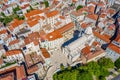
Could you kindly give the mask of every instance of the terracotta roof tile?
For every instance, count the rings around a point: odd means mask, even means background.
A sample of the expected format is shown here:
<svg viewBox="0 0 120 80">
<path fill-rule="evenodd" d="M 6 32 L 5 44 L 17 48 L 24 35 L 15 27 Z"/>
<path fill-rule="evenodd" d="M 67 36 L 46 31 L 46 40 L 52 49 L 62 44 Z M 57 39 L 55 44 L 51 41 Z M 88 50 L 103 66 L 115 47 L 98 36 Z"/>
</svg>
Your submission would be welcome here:
<svg viewBox="0 0 120 80">
<path fill-rule="evenodd" d="M 90 53 L 86 56 L 87 60 L 88 60 L 92 59 L 102 54 L 105 54 L 103 50 L 99 50 L 93 53 L 92 52 Z"/>
<path fill-rule="evenodd" d="M 80 9 L 76 11 L 72 11 L 72 13 L 71 14 L 75 16 L 79 16 L 82 15 L 82 11 Z"/>
<path fill-rule="evenodd" d="M 85 55 L 86 55 L 90 53 L 90 48 L 92 47 L 89 46 L 87 46 L 80 51 Z"/>
<path fill-rule="evenodd" d="M 79 0 L 72 0 L 72 2 L 77 2 Z"/>
<path fill-rule="evenodd" d="M 57 30 L 56 30 L 52 32 L 47 34 L 46 37 L 47 40 L 50 41 L 58 39 L 63 37 L 61 33 Z"/>
<path fill-rule="evenodd" d="M 52 11 L 46 14 L 47 18 L 49 18 L 57 15 L 58 13 L 59 15 L 59 11 L 57 10 L 53 10 L 55 11 Z"/>
<path fill-rule="evenodd" d="M 22 66 L 16 66 L 8 69 L 5 69 L 3 71 L 0 71 L 0 74 L 2 74 L 3 72 L 4 76 L 3 76 L 5 79 L 2 78 L 2 79 L 0 79 L 0 80 L 13 80 L 14 77 L 16 77 L 17 78 L 17 80 L 20 80 L 26 77 L 25 70 L 24 70 L 24 66 L 22 65 Z M 13 72 L 9 73 L 9 71 L 15 70 L 16 71 L 16 75 L 13 74 Z M 11 77 L 8 77 L 7 75 L 12 74 Z M 5 75 L 4 73 L 6 73 Z M 11 77 L 13 77 L 11 78 Z M 8 73 L 7 72 L 8 72 Z M 4 76 L 5 76 L 5 77 Z"/>
<path fill-rule="evenodd" d="M 2 34 L 6 34 L 7 32 L 7 30 L 1 30 L 0 32 L 0 36 Z"/>
<path fill-rule="evenodd" d="M 111 9 L 108 9 L 107 13 L 114 14 L 115 12 L 115 10 L 114 10 L 110 8 Z"/>
<path fill-rule="evenodd" d="M 14 19 L 14 21 L 10 24 L 12 25 L 10 25 L 13 29 L 24 23 L 24 20 L 22 20 Z"/>
<path fill-rule="evenodd" d="M 101 18 L 105 18 L 107 14 L 104 14 L 104 13 L 100 15 Z"/>
<path fill-rule="evenodd" d="M 114 45 L 115 44 L 110 44 L 108 47 L 119 54 L 120 54 L 120 48 Z"/>
<path fill-rule="evenodd" d="M 28 74 L 31 74 L 35 72 L 36 71 L 38 71 L 39 67 L 36 65 L 33 66 L 28 69 L 27 70 Z"/>
<path fill-rule="evenodd" d="M 96 5 L 103 7 L 104 5 L 104 3 L 102 2 L 100 2 Z"/>
<path fill-rule="evenodd" d="M 74 24 L 75 23 L 71 22 L 58 29 L 59 32 L 62 33 L 63 33 L 71 29 L 72 28 L 74 28 Z"/>
<path fill-rule="evenodd" d="M 50 58 L 50 54 L 48 52 L 45 48 L 41 48 L 42 54 L 45 58 Z"/>
<path fill-rule="evenodd" d="M 82 28 L 86 28 L 87 26 L 87 24 L 86 23 L 82 23 L 81 26 Z"/>
<path fill-rule="evenodd" d="M 98 16 L 94 14 L 88 14 L 87 17 L 94 20 L 97 20 Z"/>
<path fill-rule="evenodd" d="M 93 31 L 93 34 L 100 39 L 104 41 L 109 43 L 110 42 L 109 38 L 108 38 L 105 36 L 100 34 L 99 32 Z"/>
<path fill-rule="evenodd" d="M 13 73 L 10 73 L 2 77 L 0 77 L 0 80 L 14 80 L 14 76 Z"/>
<path fill-rule="evenodd" d="M 38 45 L 39 44 L 39 40 L 40 36 L 38 32 L 34 32 L 30 34 L 29 34 L 27 38 L 24 39 L 24 41 L 26 45 L 31 43 L 32 42 L 35 44 L 33 45 Z"/>
<path fill-rule="evenodd" d="M 45 62 L 42 57 L 42 56 L 37 54 L 36 52 L 33 52 L 25 55 L 25 60 L 28 68 L 40 62 L 43 64 L 45 63 Z"/>
<path fill-rule="evenodd" d="M 21 50 L 10 50 L 6 52 L 5 55 L 8 56 L 19 54 L 23 53 L 22 52 Z"/>
<path fill-rule="evenodd" d="M 46 35 L 45 31 L 41 30 L 40 33 L 40 39 L 41 41 L 45 41 L 46 37 Z"/>
<path fill-rule="evenodd" d="M 33 20 L 35 21 L 31 21 L 27 23 L 30 27 L 34 27 L 35 25 L 39 23 L 39 21 L 37 20 Z"/>
<path fill-rule="evenodd" d="M 24 9 L 30 6 L 30 4 L 26 4 L 23 6 L 21 6 L 21 9 Z"/>
<path fill-rule="evenodd" d="M 120 43 L 120 33 L 115 40 L 116 41 Z"/>
<path fill-rule="evenodd" d="M 56 27 L 60 25 L 62 22 L 58 22 L 54 24 Z"/>
<path fill-rule="evenodd" d="M 61 19 L 65 19 L 65 17 L 63 16 L 58 17 Z"/>
<path fill-rule="evenodd" d="M 95 41 L 91 44 L 94 46 L 100 45 L 100 43 L 96 41 Z"/>
<path fill-rule="evenodd" d="M 37 15 L 43 13 L 43 10 L 34 10 L 30 11 L 30 12 L 25 14 L 26 17 L 28 18 L 32 16 Z"/>
<path fill-rule="evenodd" d="M 11 41 L 9 44 L 9 45 L 13 45 L 19 43 L 19 40 L 18 39 Z"/>
</svg>

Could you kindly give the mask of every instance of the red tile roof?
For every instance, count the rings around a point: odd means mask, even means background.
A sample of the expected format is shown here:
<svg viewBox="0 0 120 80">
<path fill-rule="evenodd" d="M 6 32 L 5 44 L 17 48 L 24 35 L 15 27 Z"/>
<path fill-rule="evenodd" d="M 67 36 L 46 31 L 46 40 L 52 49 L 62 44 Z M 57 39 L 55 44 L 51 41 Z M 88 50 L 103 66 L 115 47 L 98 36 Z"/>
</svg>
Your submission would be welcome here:
<svg viewBox="0 0 120 80">
<path fill-rule="evenodd" d="M 100 2 L 96 5 L 103 7 L 104 5 L 104 3 L 102 2 Z"/>
<path fill-rule="evenodd" d="M 20 80 L 26 77 L 25 70 L 24 71 L 24 66 L 23 65 L 21 66 L 17 66 L 7 69 L 2 70 L 4 71 L 0 71 L 0 74 L 5 73 L 6 73 L 3 77 L 5 76 L 7 78 L 5 80 L 7 79 L 7 80 L 11 80 L 11 78 L 5 75 L 8 75 L 7 71 L 8 72 L 14 70 L 16 70 L 16 76 L 14 75 L 11 77 L 16 77 L 18 79 L 16 80 Z M 4 80 L 3 79 L 0 79 L 0 80 Z M 1 76 L 0 75 L 0 77 L 1 77 Z M 8 79 L 8 78 L 9 78 L 10 79 Z"/>
<path fill-rule="evenodd" d="M 2 34 L 6 34 L 7 32 L 7 30 L 1 30 L 0 32 L 0 36 Z"/>
<path fill-rule="evenodd" d="M 21 6 L 21 9 L 24 9 L 30 6 L 30 4 L 26 4 L 23 6 Z"/>
<path fill-rule="evenodd" d="M 40 40 L 43 41 L 46 39 L 46 35 L 45 31 L 41 30 L 40 33 Z"/>
<path fill-rule="evenodd" d="M 100 39 L 108 43 L 110 42 L 109 38 L 107 36 L 103 35 L 102 36 L 99 32 L 93 31 L 93 34 Z"/>
<path fill-rule="evenodd" d="M 90 53 L 90 48 L 92 47 L 89 46 L 87 46 L 80 51 L 85 55 L 86 55 Z"/>
<path fill-rule="evenodd" d="M 87 17 L 94 20 L 97 20 L 98 16 L 94 14 L 88 14 Z"/>
<path fill-rule="evenodd" d="M 59 11 L 57 10 L 53 10 L 55 11 L 52 11 L 46 14 L 47 18 L 49 18 L 55 16 L 59 14 Z"/>
<path fill-rule="evenodd" d="M 20 50 L 10 50 L 6 52 L 5 55 L 8 56 L 19 54 L 22 54 L 22 51 Z"/>
<path fill-rule="evenodd" d="M 21 26 L 24 22 L 24 20 L 13 19 L 15 20 L 11 23 L 9 27 L 11 28 L 9 29 L 13 29 L 19 26 L 20 24 Z"/>
<path fill-rule="evenodd" d="M 28 18 L 32 16 L 37 15 L 43 13 L 43 10 L 34 10 L 30 11 L 30 12 L 25 14 L 26 17 Z"/>
<path fill-rule="evenodd" d="M 114 45 L 115 44 L 110 44 L 108 47 L 112 50 L 118 53 L 119 55 L 120 53 L 120 48 Z"/>
<path fill-rule="evenodd" d="M 48 52 L 45 48 L 41 48 L 42 54 L 45 58 L 50 58 L 50 54 Z"/>
<path fill-rule="evenodd" d="M 82 28 L 86 28 L 87 26 L 87 24 L 86 23 L 82 23 L 81 26 Z"/>
<path fill-rule="evenodd" d="M 120 43 L 120 33 L 115 40 L 116 41 Z"/>
<path fill-rule="evenodd" d="M 35 52 L 33 52 L 25 55 L 25 60 L 28 68 L 29 67 L 30 67 L 40 62 L 43 64 L 45 63 L 41 55 L 39 55 Z"/>
<path fill-rule="evenodd" d="M 61 33 L 57 30 L 56 30 L 52 32 L 47 34 L 46 37 L 47 40 L 50 41 L 58 39 L 63 37 Z"/>
<path fill-rule="evenodd" d="M 90 53 L 86 56 L 87 60 L 93 59 L 94 58 L 102 54 L 104 55 L 105 54 L 103 50 L 99 50 L 94 53 Z"/>
<path fill-rule="evenodd" d="M 115 12 L 115 10 L 114 10 L 110 8 L 111 9 L 108 9 L 107 13 L 112 14 L 116 13 Z"/>
<path fill-rule="evenodd" d="M 96 41 L 95 41 L 91 44 L 94 46 L 100 45 L 100 43 Z"/>
<path fill-rule="evenodd" d="M 75 23 L 71 22 L 58 29 L 59 32 L 62 33 L 63 33 L 73 28 L 74 28 L 74 24 Z"/>
<path fill-rule="evenodd" d="M 39 67 L 36 65 L 33 66 L 28 69 L 27 70 L 28 74 L 36 73 L 34 72 L 39 70 Z"/>
<path fill-rule="evenodd" d="M 18 39 L 11 41 L 9 44 L 9 45 L 13 45 L 19 43 L 19 40 Z"/>
<path fill-rule="evenodd" d="M 65 17 L 63 16 L 58 17 L 61 19 L 65 19 Z"/>
<path fill-rule="evenodd" d="M 34 27 L 35 25 L 39 23 L 39 21 L 37 20 L 35 20 L 27 23 L 30 27 Z"/>
<path fill-rule="evenodd" d="M 26 37 L 24 41 L 26 45 L 31 43 L 32 41 L 34 44 L 35 45 L 39 45 L 39 41 L 40 37 L 39 39 L 40 36 L 38 32 L 34 32 L 30 34 L 29 34 L 27 38 Z"/>
</svg>

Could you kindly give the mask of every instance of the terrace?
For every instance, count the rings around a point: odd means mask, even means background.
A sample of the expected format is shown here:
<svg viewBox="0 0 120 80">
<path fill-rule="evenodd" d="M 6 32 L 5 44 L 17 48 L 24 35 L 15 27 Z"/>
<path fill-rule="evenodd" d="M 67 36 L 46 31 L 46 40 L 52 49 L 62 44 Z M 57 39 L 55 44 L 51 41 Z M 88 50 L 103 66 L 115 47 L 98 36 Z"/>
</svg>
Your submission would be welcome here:
<svg viewBox="0 0 120 80">
<path fill-rule="evenodd" d="M 28 68 L 33 66 L 39 63 L 45 64 L 43 63 L 45 63 L 42 57 L 42 56 L 39 55 L 35 52 L 33 52 L 33 53 L 25 55 L 26 65 L 27 63 Z"/>
</svg>

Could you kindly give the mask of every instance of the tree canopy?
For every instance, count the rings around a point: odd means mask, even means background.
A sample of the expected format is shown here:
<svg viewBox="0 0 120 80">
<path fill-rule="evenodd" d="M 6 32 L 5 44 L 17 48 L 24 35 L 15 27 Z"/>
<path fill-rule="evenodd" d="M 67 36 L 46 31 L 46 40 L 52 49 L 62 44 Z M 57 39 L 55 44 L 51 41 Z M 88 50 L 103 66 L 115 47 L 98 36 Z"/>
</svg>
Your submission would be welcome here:
<svg viewBox="0 0 120 80">
<path fill-rule="evenodd" d="M 107 68 L 113 68 L 114 66 L 114 65 L 113 61 L 109 58 L 106 58 L 104 57 L 98 60 L 98 65 L 99 63 L 100 67 Z"/>
<path fill-rule="evenodd" d="M 14 14 L 18 13 L 16 12 L 20 10 L 21 10 L 19 6 L 18 6 L 14 8 L 13 9 Z"/>
<path fill-rule="evenodd" d="M 120 56 L 114 63 L 115 66 L 119 69 L 120 69 Z"/>
<path fill-rule="evenodd" d="M 78 5 L 80 6 L 77 6 L 76 10 L 78 10 L 84 7 L 82 5 Z"/>
<path fill-rule="evenodd" d="M 63 64 L 61 64 L 60 67 L 61 70 L 64 70 L 65 69 Z"/>
<path fill-rule="evenodd" d="M 2 12 L 1 11 L 1 16 L 4 17 L 6 17 L 6 15 Z"/>
<path fill-rule="evenodd" d="M 46 8 L 49 7 L 49 3 L 48 0 L 44 0 L 44 3 Z"/>
<path fill-rule="evenodd" d="M 93 80 L 93 76 L 95 76 L 96 80 L 105 80 L 105 77 L 109 75 L 110 74 L 108 70 L 109 68 L 113 68 L 114 66 L 113 61 L 112 63 L 111 59 L 107 58 L 101 58 L 101 59 L 97 61 L 98 62 L 92 61 L 90 62 L 85 65 L 80 65 L 80 67 L 74 67 L 76 66 L 70 67 L 72 66 L 68 65 L 68 68 L 64 68 L 63 64 L 59 67 L 61 67 L 61 71 L 54 74 L 53 76 L 53 80 Z"/>
<path fill-rule="evenodd" d="M 32 6 L 30 4 L 30 10 L 34 10 Z"/>
</svg>

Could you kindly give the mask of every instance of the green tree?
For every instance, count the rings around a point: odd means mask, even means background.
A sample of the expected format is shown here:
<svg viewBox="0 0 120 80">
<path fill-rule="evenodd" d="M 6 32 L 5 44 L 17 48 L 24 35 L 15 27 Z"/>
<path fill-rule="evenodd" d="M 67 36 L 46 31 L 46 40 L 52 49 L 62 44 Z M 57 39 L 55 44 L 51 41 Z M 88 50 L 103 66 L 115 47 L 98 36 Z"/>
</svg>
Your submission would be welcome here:
<svg viewBox="0 0 120 80">
<path fill-rule="evenodd" d="M 4 18 L 0 18 L 0 22 L 3 22 L 4 20 Z"/>
<path fill-rule="evenodd" d="M 24 20 L 26 18 L 24 16 L 20 16 L 19 15 L 18 20 Z"/>
<path fill-rule="evenodd" d="M 87 65 L 89 72 L 90 72 L 94 75 L 99 75 L 100 73 L 100 67 L 97 63 L 97 62 L 92 61 L 87 64 Z"/>
<path fill-rule="evenodd" d="M 115 66 L 119 69 L 120 69 L 120 56 L 114 63 Z"/>
<path fill-rule="evenodd" d="M 68 66 L 67 69 L 69 70 L 73 69 L 72 68 L 69 64 L 66 65 Z"/>
<path fill-rule="evenodd" d="M 18 7 L 18 4 L 16 8 L 13 8 L 13 11 L 15 15 L 17 12 L 17 11 L 21 10 L 19 6 Z"/>
<path fill-rule="evenodd" d="M 82 5 L 78 5 L 80 6 L 77 6 L 76 10 L 78 10 L 84 7 Z"/>
<path fill-rule="evenodd" d="M 70 6 L 74 6 L 74 3 L 71 3 Z"/>
<path fill-rule="evenodd" d="M 1 11 L 1 16 L 4 17 L 6 17 L 6 15 L 2 12 Z"/>
<path fill-rule="evenodd" d="M 16 14 L 14 14 L 14 18 L 18 19 L 20 17 Z"/>
<path fill-rule="evenodd" d="M 102 75 L 104 77 L 109 75 L 109 71 L 108 70 L 104 68 L 100 68 L 100 75 Z"/>
<path fill-rule="evenodd" d="M 5 17 L 3 22 L 5 25 L 12 21 L 14 19 L 10 17 Z"/>
<path fill-rule="evenodd" d="M 64 70 L 65 68 L 63 64 L 61 64 L 60 67 L 61 70 Z"/>
<path fill-rule="evenodd" d="M 56 72 L 53 76 L 53 80 L 55 80 L 59 77 L 58 76 Z"/>
<path fill-rule="evenodd" d="M 30 10 L 34 10 L 32 6 L 30 4 Z"/>
<path fill-rule="evenodd" d="M 98 78 L 98 80 L 106 80 L 104 76 L 100 75 Z"/>
<path fill-rule="evenodd" d="M 44 3 L 46 8 L 49 7 L 49 3 L 48 0 L 44 0 Z"/>
<path fill-rule="evenodd" d="M 108 69 L 109 68 L 113 68 L 114 66 L 114 65 L 113 61 L 109 58 L 106 58 L 104 57 L 98 60 L 98 64 L 102 67 Z"/>
<path fill-rule="evenodd" d="M 92 75 L 90 72 L 81 72 L 83 73 L 79 73 L 79 75 L 78 75 L 76 80 L 93 80 Z"/>
<path fill-rule="evenodd" d="M 26 13 L 30 12 L 30 10 L 25 10 L 28 12 Z"/>
</svg>

